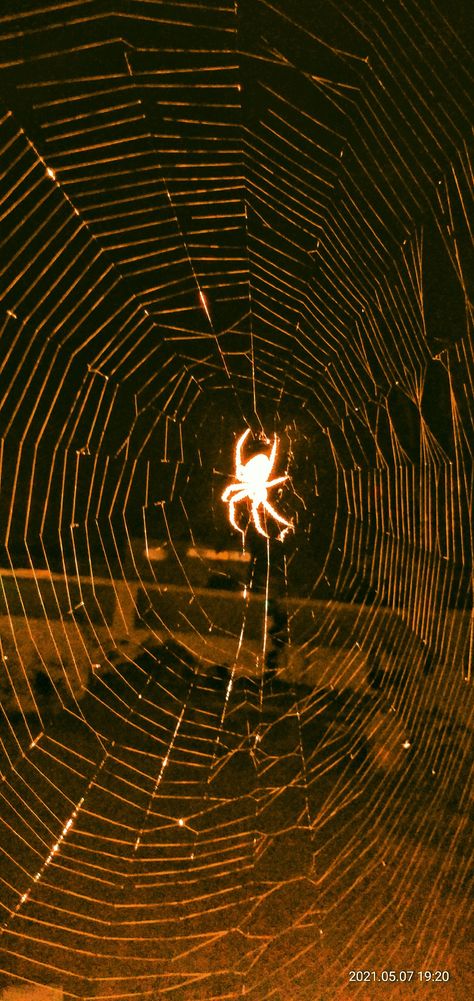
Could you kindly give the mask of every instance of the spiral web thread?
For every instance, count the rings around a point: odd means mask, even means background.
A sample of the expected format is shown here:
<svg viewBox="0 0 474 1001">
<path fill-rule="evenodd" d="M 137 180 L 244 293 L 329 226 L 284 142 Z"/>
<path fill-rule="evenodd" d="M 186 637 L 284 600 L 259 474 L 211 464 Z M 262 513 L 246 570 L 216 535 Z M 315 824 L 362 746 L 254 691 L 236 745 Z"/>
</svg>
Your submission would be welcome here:
<svg viewBox="0 0 474 1001">
<path fill-rule="evenodd" d="M 404 999 L 431 991 L 418 970 L 449 970 L 443 998 L 469 997 L 466 936 L 472 914 L 468 890 L 472 697 L 472 201 L 468 19 L 460 5 L 342 3 L 319 10 L 312 4 L 124 1 L 79 2 L 33 7 L 4 4 L 0 18 L 2 283 L 1 440 L 2 870 L 0 965 L 4 986 L 47 985 L 71 998 L 290 999 L 368 998 L 368 983 L 349 982 L 350 970 L 414 970 L 411 984 L 370 984 L 370 991 Z M 220 494 L 234 476 L 234 442 L 248 425 L 257 451 L 278 435 L 278 475 L 290 476 L 271 500 L 295 528 L 280 544 L 268 519 L 269 540 L 232 534 Z"/>
</svg>

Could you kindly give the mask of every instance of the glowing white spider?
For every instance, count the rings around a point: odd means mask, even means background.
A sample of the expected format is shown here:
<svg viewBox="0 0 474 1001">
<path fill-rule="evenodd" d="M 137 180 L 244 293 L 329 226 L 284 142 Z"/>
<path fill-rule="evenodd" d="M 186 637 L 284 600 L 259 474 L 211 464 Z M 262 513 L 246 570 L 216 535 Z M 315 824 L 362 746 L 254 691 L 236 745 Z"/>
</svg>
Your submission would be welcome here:
<svg viewBox="0 0 474 1001">
<path fill-rule="evenodd" d="M 288 529 L 293 526 L 279 514 L 267 500 L 268 489 L 287 480 L 288 476 L 281 476 L 271 480 L 269 478 L 275 462 L 277 447 L 277 438 L 275 434 L 273 446 L 269 455 L 262 453 L 256 454 L 246 463 L 242 464 L 242 445 L 250 433 L 248 428 L 241 436 L 236 444 L 235 467 L 236 482 L 227 487 L 222 496 L 222 501 L 229 503 L 229 519 L 233 527 L 244 535 L 244 531 L 237 525 L 235 518 L 235 505 L 245 499 L 250 500 L 252 505 L 252 516 L 255 527 L 262 536 L 269 538 L 268 534 L 262 526 L 258 509 L 262 507 L 280 524 Z M 281 540 L 284 536 L 285 530 L 279 534 Z"/>
</svg>

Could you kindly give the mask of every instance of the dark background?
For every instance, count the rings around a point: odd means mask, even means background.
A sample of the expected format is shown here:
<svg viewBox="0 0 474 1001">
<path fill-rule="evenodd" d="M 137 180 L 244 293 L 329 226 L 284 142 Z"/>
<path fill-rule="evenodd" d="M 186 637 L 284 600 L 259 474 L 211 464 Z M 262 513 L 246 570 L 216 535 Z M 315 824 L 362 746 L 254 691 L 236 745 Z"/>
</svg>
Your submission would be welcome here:
<svg viewBox="0 0 474 1001">
<path fill-rule="evenodd" d="M 270 597 L 275 635 L 284 630 L 287 598 L 307 615 L 300 639 L 315 657 L 319 648 L 364 646 L 371 656 L 365 692 L 350 693 L 336 673 L 332 693 L 270 691 L 272 782 L 260 761 L 259 789 L 293 791 L 290 759 L 295 746 L 298 714 L 307 726 L 304 753 L 316 754 L 316 775 L 344 748 L 336 783 L 353 782 L 368 795 L 349 817 L 329 783 L 327 801 L 312 779 L 300 780 L 297 800 L 255 828 L 271 854 L 258 859 L 259 907 L 274 875 L 281 891 L 295 861 L 295 878 L 305 871 L 304 893 L 290 904 L 281 899 L 278 963 L 304 949 L 304 894 L 315 920 L 360 877 L 379 917 L 390 899 L 398 930 L 401 911 L 383 882 L 374 891 L 364 866 L 334 878 L 326 897 L 312 896 L 315 857 L 326 874 L 346 852 L 374 852 L 370 816 L 384 817 L 374 857 L 382 865 L 404 843 L 404 804 L 417 788 L 420 798 L 406 819 L 413 841 L 400 858 L 418 858 L 425 874 L 420 893 L 426 893 L 445 857 L 455 884 L 467 860 L 465 833 L 473 628 L 472 610 L 472 189 L 470 184 L 472 14 L 467 4 L 239 0 L 236 4 L 102 0 L 39 6 L 4 2 L 0 11 L 0 558 L 5 572 L 49 570 L 57 576 L 25 605 L 10 576 L 3 587 L 2 617 L 69 616 L 84 637 L 83 624 L 114 619 L 107 587 L 95 590 L 90 580 L 112 585 L 141 576 L 138 624 L 154 602 L 146 590 L 156 570 L 142 558 L 146 539 L 173 552 L 172 585 L 188 588 L 187 604 L 196 597 L 182 561 L 189 545 L 227 552 L 240 547 L 220 495 L 234 473 L 234 441 L 249 426 L 248 455 L 262 447 L 261 435 L 280 439 L 277 474 L 290 476 L 273 501 L 295 530 L 279 543 L 271 526 Z M 154 652 L 118 671 L 105 652 L 112 719 L 122 719 L 122 731 L 95 714 L 108 699 L 91 681 L 82 709 L 85 732 L 72 732 L 68 754 L 98 754 L 95 742 L 127 739 L 145 675 L 153 693 L 153 728 L 177 720 L 181 705 L 212 714 L 216 729 L 226 704 L 224 667 L 211 692 L 186 688 L 190 664 Z M 9 916 L 57 834 L 51 817 L 31 859 L 17 830 L 15 869 L 5 872 L 6 914 Z M 248 747 L 227 734 L 231 772 L 221 780 L 224 822 L 227 797 L 242 789 L 238 823 L 247 831 Z M 402 714 L 382 754 L 371 759 L 366 717 L 378 719 L 380 693 Z M 267 548 L 250 524 L 246 540 L 254 596 L 265 591 Z M 468 915 L 461 889 L 439 905 L 426 941 Z M 12 753 L 24 754 L 35 727 L 18 712 L 3 735 L 6 767 Z M 319 835 L 312 824 L 310 845 L 298 842 L 307 793 L 316 817 L 321 805 L 341 826 Z M 97 996 L 102 975 L 112 983 L 114 958 L 80 973 L 88 982 L 67 981 L 72 997 Z M 242 741 L 257 733 L 262 699 L 249 679 L 234 697 L 249 715 Z M 391 771 L 392 738 L 399 749 L 408 723 L 418 742 L 412 772 Z M 420 899 L 405 893 L 408 937 L 398 963 L 412 961 Z M 237 997 L 235 982 L 186 987 L 185 999 Z M 290 1001 L 314 1001 L 314 966 L 302 964 L 304 976 Z M 367 913 L 357 900 L 344 912 L 344 944 Z M 337 967 L 338 923 L 329 927 L 327 969 Z M 283 916 L 292 907 L 302 918 L 288 948 Z M 208 960 L 213 971 L 232 969 L 234 940 L 225 955 Z M 298 831 L 272 862 L 274 832 Z M 255 999 L 276 998 L 281 987 L 249 983 Z M 173 782 L 190 781 L 185 746 Z M 378 938 L 377 965 L 390 938 L 390 919 Z M 442 793 L 426 792 L 430 774 L 441 776 Z M 204 576 L 208 591 L 219 590 L 211 565 Z M 118 883 L 109 902 L 112 922 L 120 902 Z M 159 666 L 168 672 L 166 692 L 156 686 Z M 369 756 L 369 776 L 352 771 Z M 42 805 L 50 803 L 44 763 Z M 368 948 L 352 960 L 376 962 Z M 159 766 L 153 757 L 143 790 Z M 90 822 L 98 844 L 104 829 Z M 58 735 L 66 747 L 68 721 Z"/>
</svg>

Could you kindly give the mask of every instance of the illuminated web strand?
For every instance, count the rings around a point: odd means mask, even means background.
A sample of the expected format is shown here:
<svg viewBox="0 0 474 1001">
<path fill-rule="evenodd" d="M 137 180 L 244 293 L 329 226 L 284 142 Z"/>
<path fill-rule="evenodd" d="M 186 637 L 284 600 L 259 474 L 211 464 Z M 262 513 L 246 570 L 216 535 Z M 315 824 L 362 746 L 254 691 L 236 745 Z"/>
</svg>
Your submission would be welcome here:
<svg viewBox="0 0 474 1001">
<path fill-rule="evenodd" d="M 400 968 L 407 962 L 456 964 L 470 909 L 465 895 L 468 756 L 472 715 L 467 692 L 473 650 L 470 522 L 473 365 L 466 238 L 470 236 L 469 65 L 456 8 L 348 5 L 332 24 L 281 3 L 264 4 L 250 26 L 244 8 L 196 3 L 171 10 L 147 4 L 123 20 L 124 50 L 89 6 L 1 13 L 15 72 L 5 92 L 13 111 L 2 118 L 2 222 L 13 239 L 3 247 L 1 500 L 9 570 L 2 575 L 5 615 L 3 836 L 8 861 L 4 908 L 18 918 L 8 929 L 3 964 L 28 983 L 58 983 L 69 993 L 137 994 L 151 998 L 174 990 L 191 1000 L 274 992 L 276 966 L 281 994 L 341 999 L 353 963 Z M 265 593 L 257 593 L 254 578 L 224 595 L 206 584 L 238 579 L 240 567 L 215 557 L 228 524 L 220 503 L 231 435 L 252 421 L 289 438 L 296 533 L 287 539 L 282 601 L 288 612 L 288 639 L 272 686 L 261 683 L 271 641 L 267 620 L 278 565 L 267 556 Z M 109 727 L 121 735 L 78 818 L 73 816 L 95 764 L 86 740 L 110 749 Z M 431 278 L 453 273 L 453 307 L 441 330 L 433 320 Z M 165 539 L 157 538 L 155 498 L 166 512 Z M 199 537 L 201 513 L 213 495 L 205 541 Z M 30 862 L 38 827 L 43 870 Z M 172 658 L 159 644 L 172 637 L 181 645 Z M 193 650 L 193 685 L 180 685 Z M 136 92 L 158 112 L 143 115 Z M 88 696 L 81 687 L 86 670 L 93 673 Z M 17 564 L 17 543 L 26 552 L 26 568 Z M 172 563 L 181 584 L 167 580 Z M 21 61 L 13 49 L 21 33 Z"/>
</svg>

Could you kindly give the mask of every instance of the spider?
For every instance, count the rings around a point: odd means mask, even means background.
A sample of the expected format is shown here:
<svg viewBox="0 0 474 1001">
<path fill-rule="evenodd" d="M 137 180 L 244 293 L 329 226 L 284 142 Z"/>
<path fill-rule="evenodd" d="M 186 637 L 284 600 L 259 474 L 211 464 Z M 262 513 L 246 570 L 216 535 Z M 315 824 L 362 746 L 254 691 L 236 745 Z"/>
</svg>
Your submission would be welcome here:
<svg viewBox="0 0 474 1001">
<path fill-rule="evenodd" d="M 255 454 L 246 464 L 242 463 L 242 447 L 250 432 L 248 428 L 237 441 L 235 457 L 235 473 L 237 482 L 228 486 L 222 495 L 222 501 L 229 503 L 229 518 L 232 526 L 244 536 L 245 532 L 240 529 L 235 520 L 235 507 L 237 503 L 245 499 L 250 500 L 252 505 L 252 517 L 256 529 L 263 537 L 270 538 L 262 526 L 258 509 L 262 507 L 280 524 L 286 526 L 288 530 L 292 525 L 279 514 L 267 500 L 268 489 L 287 480 L 288 476 L 281 476 L 271 480 L 269 478 L 276 459 L 277 439 L 275 434 L 273 446 L 269 455 L 263 453 Z M 283 539 L 285 532 L 281 531 L 279 539 Z"/>
</svg>

